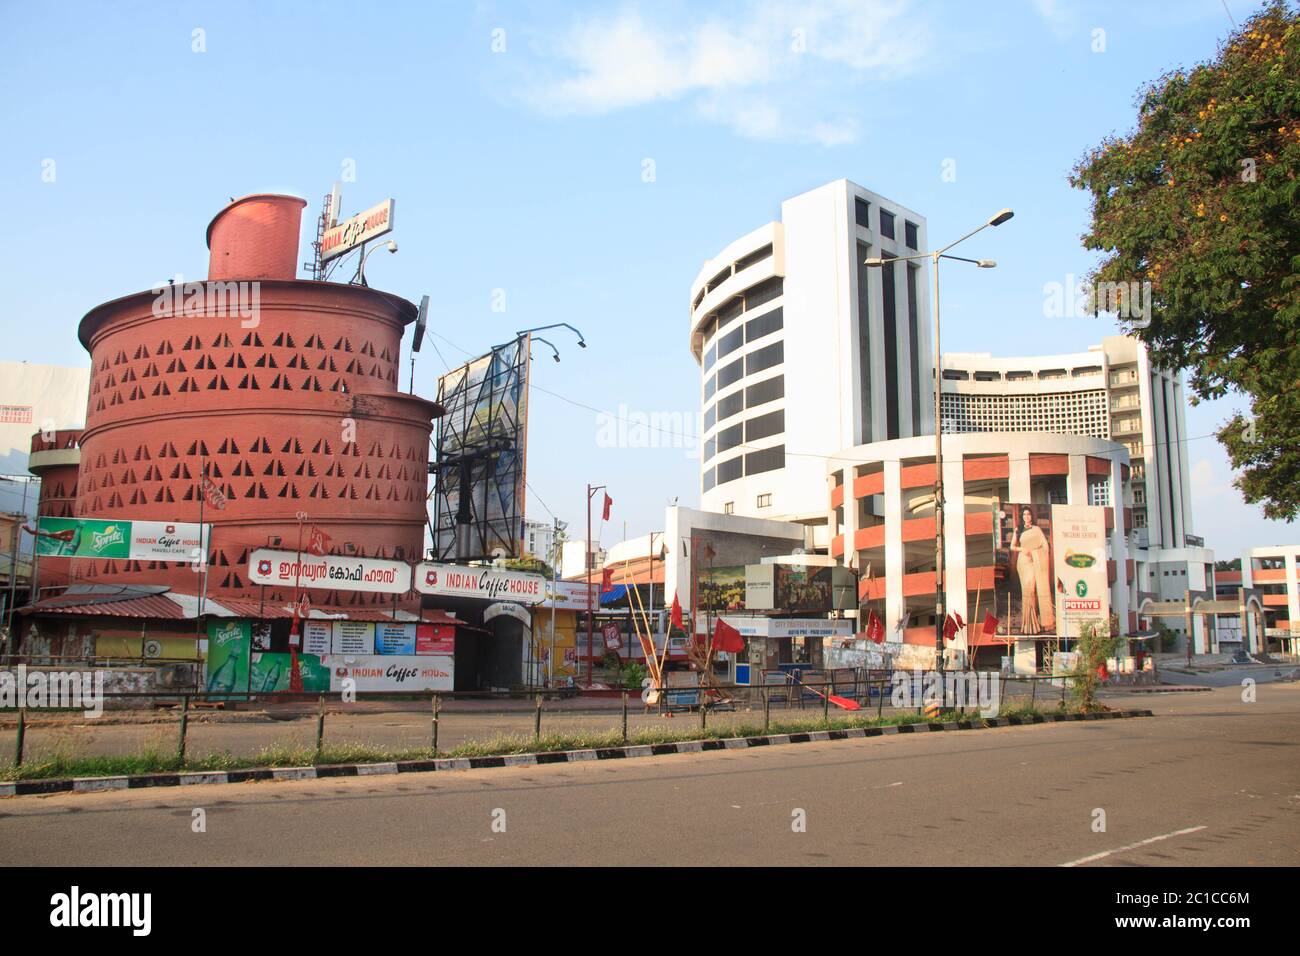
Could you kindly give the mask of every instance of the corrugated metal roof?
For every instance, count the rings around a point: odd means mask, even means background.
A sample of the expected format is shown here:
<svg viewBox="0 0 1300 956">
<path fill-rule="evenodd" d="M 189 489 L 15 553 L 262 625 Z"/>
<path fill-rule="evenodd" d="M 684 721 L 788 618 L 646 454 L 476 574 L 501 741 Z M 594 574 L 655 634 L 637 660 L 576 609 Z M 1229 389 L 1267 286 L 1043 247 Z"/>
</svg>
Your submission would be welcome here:
<svg viewBox="0 0 1300 956">
<path fill-rule="evenodd" d="M 107 585 L 76 585 L 61 595 L 44 599 L 36 604 L 17 609 L 21 613 L 124 617 L 144 619 L 193 620 L 199 603 L 198 595 L 170 591 L 163 587 L 122 587 Z M 348 620 L 378 622 L 417 622 L 447 624 L 481 630 L 437 608 L 425 610 L 421 617 L 403 609 L 396 612 L 371 609 L 328 611 L 313 607 L 307 618 L 313 620 Z M 219 600 L 209 597 L 203 601 L 203 616 L 227 618 L 288 619 L 293 617 L 292 605 L 286 603 L 224 598 Z"/>
</svg>

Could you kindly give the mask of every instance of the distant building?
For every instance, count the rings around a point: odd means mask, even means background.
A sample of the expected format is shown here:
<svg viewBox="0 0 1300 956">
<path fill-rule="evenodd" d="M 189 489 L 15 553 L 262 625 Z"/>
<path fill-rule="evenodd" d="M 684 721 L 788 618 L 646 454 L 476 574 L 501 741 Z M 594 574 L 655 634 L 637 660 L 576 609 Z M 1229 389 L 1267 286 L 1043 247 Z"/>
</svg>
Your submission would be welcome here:
<svg viewBox="0 0 1300 956">
<path fill-rule="evenodd" d="M 532 520 L 525 520 L 523 540 L 525 553 L 548 563 L 554 560 L 552 552 L 554 545 L 554 524 Z"/>
<path fill-rule="evenodd" d="M 1243 587 L 1256 588 L 1263 592 L 1261 599 L 1263 606 L 1263 636 L 1258 635 L 1256 621 L 1248 618 L 1252 644 L 1262 649 L 1294 655 L 1300 648 L 1300 545 L 1254 547 L 1243 553 L 1241 575 Z"/>
</svg>

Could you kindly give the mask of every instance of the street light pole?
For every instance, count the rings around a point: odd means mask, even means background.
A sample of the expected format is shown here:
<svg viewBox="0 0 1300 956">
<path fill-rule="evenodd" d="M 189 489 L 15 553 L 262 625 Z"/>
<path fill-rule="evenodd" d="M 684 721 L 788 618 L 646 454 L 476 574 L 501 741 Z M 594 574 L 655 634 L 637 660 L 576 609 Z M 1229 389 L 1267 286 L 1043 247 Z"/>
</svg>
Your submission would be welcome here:
<svg viewBox="0 0 1300 956">
<path fill-rule="evenodd" d="M 936 629 L 935 633 L 936 665 L 940 681 L 941 692 L 946 698 L 946 686 L 943 682 L 944 663 L 944 633 L 946 621 L 946 601 L 945 578 L 946 565 L 945 546 L 944 505 L 941 396 L 942 366 L 940 336 L 939 261 L 941 252 L 935 252 L 932 257 L 932 265 L 935 377 L 934 381 L 935 465 L 934 497 L 935 515 L 936 583 Z"/>
<path fill-rule="evenodd" d="M 1013 211 L 1006 207 L 980 226 L 951 243 L 932 252 L 903 257 L 873 257 L 864 261 L 867 266 L 880 268 L 887 262 L 894 262 L 930 259 L 932 268 L 932 296 L 933 302 L 935 379 L 934 384 L 935 468 L 934 489 L 936 574 L 935 633 L 936 665 L 940 686 L 944 687 L 944 632 L 946 620 L 945 553 L 941 391 L 942 385 L 942 362 L 940 332 L 939 259 L 945 258 L 971 263 L 981 268 L 994 268 L 997 262 L 985 259 L 977 260 L 946 254 L 950 249 L 988 227 L 1000 225 L 1013 217 Z"/>
</svg>

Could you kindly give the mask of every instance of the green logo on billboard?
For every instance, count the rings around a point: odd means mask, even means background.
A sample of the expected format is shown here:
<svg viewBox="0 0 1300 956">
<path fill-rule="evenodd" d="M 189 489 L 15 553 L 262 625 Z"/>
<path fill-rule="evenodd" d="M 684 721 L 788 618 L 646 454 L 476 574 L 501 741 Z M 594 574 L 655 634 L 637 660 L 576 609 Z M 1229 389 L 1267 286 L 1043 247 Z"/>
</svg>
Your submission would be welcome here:
<svg viewBox="0 0 1300 956">
<path fill-rule="evenodd" d="M 1075 590 L 1078 597 L 1082 598 L 1087 596 L 1088 591 L 1088 587 L 1085 581 L 1081 579 L 1082 580 L 1077 581 Z"/>
</svg>

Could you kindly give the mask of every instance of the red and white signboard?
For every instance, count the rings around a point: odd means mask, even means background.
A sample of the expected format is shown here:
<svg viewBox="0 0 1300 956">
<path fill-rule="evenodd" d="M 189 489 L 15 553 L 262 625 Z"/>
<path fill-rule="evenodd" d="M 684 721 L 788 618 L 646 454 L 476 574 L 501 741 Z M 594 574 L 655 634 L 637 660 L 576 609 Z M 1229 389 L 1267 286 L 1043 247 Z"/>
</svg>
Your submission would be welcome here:
<svg viewBox="0 0 1300 956">
<path fill-rule="evenodd" d="M 332 655 L 321 660 L 322 666 L 329 667 L 331 691 L 345 690 L 344 681 L 350 679 L 356 691 L 451 691 L 454 687 L 454 662 L 451 656 L 398 656 L 380 655 L 354 658 Z"/>
<path fill-rule="evenodd" d="M 350 218 L 327 230 L 322 237 L 320 259 L 324 262 L 345 254 L 364 243 L 390 232 L 392 228 L 396 201 L 390 198 Z"/>
<path fill-rule="evenodd" d="M 416 655 L 421 656 L 435 655 L 449 656 L 454 654 L 455 644 L 455 627 L 451 625 L 421 623 L 416 625 Z"/>
<path fill-rule="evenodd" d="M 310 554 L 268 549 L 257 549 L 249 555 L 249 578 L 254 585 L 293 585 L 300 579 L 301 587 L 403 594 L 410 590 L 411 570 L 407 563 L 396 561 L 335 555 L 315 556 Z"/>
<path fill-rule="evenodd" d="M 418 592 L 451 597 L 465 597 L 493 601 L 509 601 L 521 604 L 538 604 L 546 598 L 546 579 L 541 575 L 504 569 L 431 563 L 417 565 L 415 585 Z"/>
<path fill-rule="evenodd" d="M 622 635 L 617 624 L 607 624 L 602 629 L 602 636 L 604 641 L 605 647 L 609 650 L 617 651 L 622 649 Z"/>
</svg>

